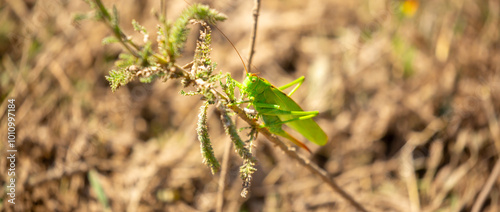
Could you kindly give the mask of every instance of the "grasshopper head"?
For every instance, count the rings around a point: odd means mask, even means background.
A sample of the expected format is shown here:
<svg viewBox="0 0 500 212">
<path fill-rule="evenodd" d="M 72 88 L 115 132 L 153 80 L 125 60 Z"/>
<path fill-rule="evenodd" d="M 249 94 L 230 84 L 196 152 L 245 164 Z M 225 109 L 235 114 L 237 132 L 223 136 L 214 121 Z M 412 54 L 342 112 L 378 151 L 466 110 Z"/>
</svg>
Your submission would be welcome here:
<svg viewBox="0 0 500 212">
<path fill-rule="evenodd" d="M 265 86 L 262 86 L 263 81 L 262 80 L 262 79 L 255 74 L 249 73 L 243 82 L 243 85 L 247 93 L 262 93 L 265 88 Z"/>
</svg>

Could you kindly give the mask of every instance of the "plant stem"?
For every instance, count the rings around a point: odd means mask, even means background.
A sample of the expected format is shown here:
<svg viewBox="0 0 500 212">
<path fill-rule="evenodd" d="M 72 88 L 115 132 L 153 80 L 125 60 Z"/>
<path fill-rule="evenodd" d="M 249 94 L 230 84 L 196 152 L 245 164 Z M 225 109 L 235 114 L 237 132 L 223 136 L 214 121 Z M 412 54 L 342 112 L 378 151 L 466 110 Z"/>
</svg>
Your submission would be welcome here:
<svg viewBox="0 0 500 212">
<path fill-rule="evenodd" d="M 313 174 L 319 177 L 326 183 L 335 191 L 341 195 L 345 199 L 349 202 L 357 209 L 360 211 L 366 212 L 367 210 L 350 195 L 339 186 L 328 174 L 325 170 L 319 167 L 308 159 L 302 156 L 298 155 L 296 151 L 290 149 L 274 135 L 270 133 L 268 129 L 259 127 L 259 124 L 254 120 L 249 118 L 244 111 L 235 105 L 228 105 L 236 114 L 246 122 L 252 126 L 258 129 L 259 133 L 263 134 L 266 138 L 277 146 L 287 154 L 291 158 L 295 160 L 307 169 Z"/>
<path fill-rule="evenodd" d="M 218 183 L 219 185 L 217 197 L 217 202 L 216 211 L 218 212 L 222 212 L 223 210 L 224 197 L 225 183 L 227 174 L 229 167 L 230 150 L 231 150 L 232 143 L 231 141 L 227 141 L 224 148 L 223 159 L 221 167 L 221 171 L 219 181 Z"/>
<path fill-rule="evenodd" d="M 254 0 L 254 5 L 253 12 L 254 22 L 253 27 L 251 33 L 250 48 L 247 67 L 248 72 L 251 72 L 252 61 L 254 53 L 256 38 L 258 22 L 258 19 L 260 7 L 260 0 Z"/>
</svg>

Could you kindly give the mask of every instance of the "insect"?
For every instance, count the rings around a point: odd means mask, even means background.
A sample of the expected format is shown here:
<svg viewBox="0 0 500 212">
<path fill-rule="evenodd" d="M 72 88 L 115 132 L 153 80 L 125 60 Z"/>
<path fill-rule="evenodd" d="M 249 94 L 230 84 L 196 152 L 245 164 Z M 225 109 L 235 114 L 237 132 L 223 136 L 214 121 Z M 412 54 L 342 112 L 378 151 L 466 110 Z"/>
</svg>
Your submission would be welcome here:
<svg viewBox="0 0 500 212">
<path fill-rule="evenodd" d="M 319 111 L 305 111 L 290 97 L 300 86 L 304 80 L 303 76 L 285 85 L 278 88 L 273 85 L 265 79 L 247 70 L 245 63 L 239 52 L 229 38 L 216 26 L 214 26 L 225 38 L 231 45 L 236 52 L 244 67 L 246 74 L 245 80 L 241 83 L 233 79 L 236 85 L 242 92 L 248 96 L 250 105 L 253 105 L 258 114 L 262 119 L 264 123 L 263 127 L 267 127 L 271 133 L 281 136 L 289 140 L 298 146 L 310 152 L 310 149 L 304 144 L 284 130 L 282 128 L 283 123 L 301 134 L 310 141 L 319 145 L 325 145 L 328 139 L 326 134 L 316 122 L 312 118 L 318 115 Z M 297 84 L 288 95 L 281 91 L 292 86 Z"/>
<path fill-rule="evenodd" d="M 304 80 L 304 76 L 299 78 L 286 85 L 277 88 L 265 79 L 260 77 L 253 73 L 247 73 L 245 80 L 241 83 L 235 81 L 236 85 L 242 92 L 248 96 L 250 104 L 254 107 L 258 114 L 262 119 L 264 123 L 263 127 L 267 127 L 271 133 L 281 136 L 289 140 L 298 146 L 311 152 L 307 146 L 281 128 L 283 123 L 301 134 L 310 141 L 319 145 L 325 145 L 328 139 L 326 134 L 312 118 L 318 115 L 319 111 L 305 111 L 290 97 L 300 86 Z M 297 84 L 287 96 L 282 90 L 292 86 Z"/>
</svg>

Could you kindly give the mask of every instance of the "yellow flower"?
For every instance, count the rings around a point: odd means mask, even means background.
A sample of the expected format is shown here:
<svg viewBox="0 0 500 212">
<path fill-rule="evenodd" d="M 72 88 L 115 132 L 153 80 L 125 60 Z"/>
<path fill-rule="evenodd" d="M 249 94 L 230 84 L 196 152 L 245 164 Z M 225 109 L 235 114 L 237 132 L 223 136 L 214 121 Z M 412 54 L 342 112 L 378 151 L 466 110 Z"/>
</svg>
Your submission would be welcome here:
<svg viewBox="0 0 500 212">
<path fill-rule="evenodd" d="M 412 17 L 416 12 L 418 9 L 419 5 L 419 1 L 417 0 L 405 0 L 401 5 L 400 9 L 403 14 L 408 17 Z"/>
</svg>

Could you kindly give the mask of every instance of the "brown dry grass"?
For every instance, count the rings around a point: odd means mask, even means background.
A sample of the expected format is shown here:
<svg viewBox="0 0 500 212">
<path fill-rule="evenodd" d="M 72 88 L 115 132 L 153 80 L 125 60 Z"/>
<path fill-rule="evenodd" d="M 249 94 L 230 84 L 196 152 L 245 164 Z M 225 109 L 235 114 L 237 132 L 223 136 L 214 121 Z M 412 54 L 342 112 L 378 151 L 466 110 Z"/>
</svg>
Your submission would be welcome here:
<svg viewBox="0 0 500 212">
<path fill-rule="evenodd" d="M 307 143 L 315 152 L 313 160 L 333 175 L 339 184 L 371 211 L 470 211 L 480 192 L 488 188 L 483 211 L 500 211 L 500 181 L 494 167 L 500 156 L 500 29 L 500 3 L 496 1 L 451 0 L 422 2 L 414 17 L 400 18 L 395 1 L 348 1 L 328 0 L 296 1 L 263 1 L 254 62 L 263 77 L 280 86 L 304 74 L 307 80 L 293 98 L 305 108 L 322 112 L 316 119 L 331 138 L 324 148 Z M 215 209 L 218 175 L 213 176 L 201 162 L 195 128 L 200 100 L 196 97 L 179 96 L 180 85 L 176 82 L 145 84 L 134 83 L 112 93 L 104 78 L 121 49 L 117 46 L 101 46 L 101 39 L 111 33 L 100 23 L 89 21 L 72 23 L 73 14 L 90 11 L 82 1 L 28 1 L 6 0 L 0 10 L 0 38 L 1 64 L 0 81 L 1 153 L 6 156 L 6 97 L 16 99 L 16 119 L 18 158 L 16 166 L 17 184 L 15 208 L 8 204 L 5 192 L 0 193 L 3 202 L 0 208 L 5 211 L 104 211 L 88 179 L 88 171 L 95 170 L 114 211 L 209 211 Z M 242 160 L 232 153 L 225 195 L 225 211 L 351 211 L 352 207 L 317 179 L 260 138 L 255 151 L 259 164 L 248 200 L 239 196 L 241 185 L 237 170 Z M 246 56 L 252 20 L 252 1 L 219 1 L 210 4 L 230 17 L 219 26 Z M 134 18 L 153 32 L 156 22 L 150 10 L 158 7 L 158 1 L 123 1 L 114 1 L 122 15 L 122 26 L 132 34 L 130 22 Z M 242 66 L 228 42 L 214 31 L 213 59 L 224 72 L 232 72 L 235 79 L 241 79 Z M 215 114 L 211 110 L 209 124 L 216 154 L 220 159 L 227 139 Z M 173 19 L 186 4 L 182 1 L 170 1 L 168 14 Z M 9 178 L 2 168 L 0 183 L 5 186 Z M 187 51 L 191 51 L 197 33 L 193 32 Z M 1 167 L 9 166 L 5 156 L 0 157 Z M 484 188 L 488 178 L 492 178 L 491 187 Z"/>
</svg>

